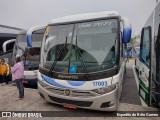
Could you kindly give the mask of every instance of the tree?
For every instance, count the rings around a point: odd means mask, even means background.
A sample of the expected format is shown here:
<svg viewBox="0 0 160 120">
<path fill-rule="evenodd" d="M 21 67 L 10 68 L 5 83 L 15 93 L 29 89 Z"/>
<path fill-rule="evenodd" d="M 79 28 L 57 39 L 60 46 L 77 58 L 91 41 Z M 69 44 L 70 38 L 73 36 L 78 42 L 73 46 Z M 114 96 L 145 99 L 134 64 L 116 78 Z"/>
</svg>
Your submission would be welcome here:
<svg viewBox="0 0 160 120">
<path fill-rule="evenodd" d="M 131 38 L 130 43 L 132 45 L 134 45 L 136 42 L 136 37 L 132 37 L 134 38 Z"/>
</svg>

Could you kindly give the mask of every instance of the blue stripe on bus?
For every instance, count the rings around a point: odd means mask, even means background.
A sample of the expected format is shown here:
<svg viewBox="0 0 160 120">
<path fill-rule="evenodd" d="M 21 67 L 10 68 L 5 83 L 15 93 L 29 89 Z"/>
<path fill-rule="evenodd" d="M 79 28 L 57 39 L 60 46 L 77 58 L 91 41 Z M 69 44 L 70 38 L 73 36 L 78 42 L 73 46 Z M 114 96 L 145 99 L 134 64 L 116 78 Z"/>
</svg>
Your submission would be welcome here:
<svg viewBox="0 0 160 120">
<path fill-rule="evenodd" d="M 130 41 L 132 30 L 131 28 L 124 28 L 123 33 L 123 43 L 129 43 Z"/>
<path fill-rule="evenodd" d="M 47 76 L 43 75 L 42 76 L 42 77 L 46 82 L 50 84 L 58 87 L 65 88 L 73 89 L 75 88 L 71 88 L 60 84 L 55 81 L 54 78 L 51 78 Z"/>
</svg>

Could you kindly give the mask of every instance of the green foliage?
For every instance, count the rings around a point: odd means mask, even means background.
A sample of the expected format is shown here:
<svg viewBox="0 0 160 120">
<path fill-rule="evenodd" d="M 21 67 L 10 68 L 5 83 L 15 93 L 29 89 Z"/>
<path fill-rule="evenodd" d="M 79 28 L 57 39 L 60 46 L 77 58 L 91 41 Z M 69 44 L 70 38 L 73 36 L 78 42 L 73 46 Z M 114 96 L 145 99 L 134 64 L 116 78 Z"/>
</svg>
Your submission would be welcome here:
<svg viewBox="0 0 160 120">
<path fill-rule="evenodd" d="M 135 38 L 131 38 L 130 43 L 130 44 L 134 45 L 136 42 L 136 38 L 134 37 Z"/>
</svg>

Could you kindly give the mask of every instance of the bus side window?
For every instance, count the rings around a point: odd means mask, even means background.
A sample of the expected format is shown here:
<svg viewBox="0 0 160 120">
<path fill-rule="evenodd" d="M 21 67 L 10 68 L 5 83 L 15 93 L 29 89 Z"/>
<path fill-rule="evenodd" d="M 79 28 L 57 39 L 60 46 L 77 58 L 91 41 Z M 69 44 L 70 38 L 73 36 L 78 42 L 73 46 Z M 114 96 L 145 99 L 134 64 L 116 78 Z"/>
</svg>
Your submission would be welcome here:
<svg viewBox="0 0 160 120">
<path fill-rule="evenodd" d="M 140 60 L 149 67 L 150 63 L 150 48 L 151 34 L 151 27 L 146 27 L 144 28 L 143 28 L 141 36 L 141 40 L 140 55 Z"/>
</svg>

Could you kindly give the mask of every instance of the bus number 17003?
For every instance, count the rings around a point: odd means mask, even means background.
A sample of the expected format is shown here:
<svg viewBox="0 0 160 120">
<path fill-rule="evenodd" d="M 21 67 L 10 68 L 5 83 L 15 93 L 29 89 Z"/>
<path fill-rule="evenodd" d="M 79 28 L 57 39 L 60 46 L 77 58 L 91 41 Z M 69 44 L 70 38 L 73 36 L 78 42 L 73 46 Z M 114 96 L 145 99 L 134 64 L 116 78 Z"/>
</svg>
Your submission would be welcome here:
<svg viewBox="0 0 160 120">
<path fill-rule="evenodd" d="M 107 82 L 105 81 L 95 81 L 97 82 L 93 82 L 93 86 L 107 86 Z"/>
</svg>

